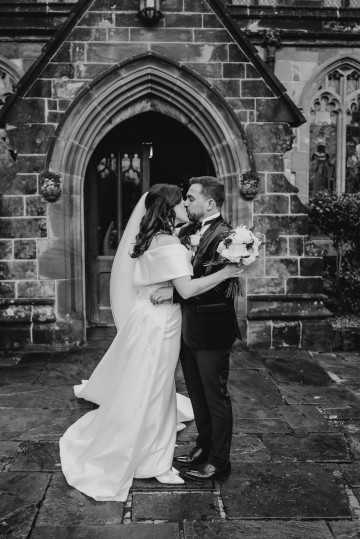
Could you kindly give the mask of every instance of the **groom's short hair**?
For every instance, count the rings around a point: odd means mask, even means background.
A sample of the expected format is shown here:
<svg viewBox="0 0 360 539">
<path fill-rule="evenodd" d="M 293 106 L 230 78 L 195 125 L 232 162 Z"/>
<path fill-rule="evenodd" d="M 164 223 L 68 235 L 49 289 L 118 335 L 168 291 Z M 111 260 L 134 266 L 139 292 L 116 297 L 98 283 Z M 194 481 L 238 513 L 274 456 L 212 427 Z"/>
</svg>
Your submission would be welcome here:
<svg viewBox="0 0 360 539">
<path fill-rule="evenodd" d="M 218 208 L 221 208 L 224 202 L 225 198 L 225 192 L 223 183 L 215 177 L 209 176 L 201 176 L 199 177 L 194 177 L 189 180 L 189 185 L 196 184 L 200 184 L 202 188 L 201 193 L 206 198 L 210 198 L 214 200 Z"/>
</svg>

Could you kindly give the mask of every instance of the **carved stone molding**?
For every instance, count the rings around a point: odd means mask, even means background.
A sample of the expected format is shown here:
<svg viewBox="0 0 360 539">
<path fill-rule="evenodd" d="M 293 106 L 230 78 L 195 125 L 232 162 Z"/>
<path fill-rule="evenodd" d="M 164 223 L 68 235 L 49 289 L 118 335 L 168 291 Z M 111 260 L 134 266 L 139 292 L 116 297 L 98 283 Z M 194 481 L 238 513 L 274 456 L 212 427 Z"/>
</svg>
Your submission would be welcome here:
<svg viewBox="0 0 360 539">
<path fill-rule="evenodd" d="M 59 197 L 61 193 L 61 175 L 50 172 L 43 171 L 40 176 L 40 189 L 41 193 L 45 199 L 49 202 L 55 202 Z"/>
<path fill-rule="evenodd" d="M 246 199 L 251 199 L 255 197 L 258 192 L 260 183 L 260 179 L 256 171 L 249 171 L 242 173 L 240 181 L 239 190 L 240 194 Z"/>
</svg>

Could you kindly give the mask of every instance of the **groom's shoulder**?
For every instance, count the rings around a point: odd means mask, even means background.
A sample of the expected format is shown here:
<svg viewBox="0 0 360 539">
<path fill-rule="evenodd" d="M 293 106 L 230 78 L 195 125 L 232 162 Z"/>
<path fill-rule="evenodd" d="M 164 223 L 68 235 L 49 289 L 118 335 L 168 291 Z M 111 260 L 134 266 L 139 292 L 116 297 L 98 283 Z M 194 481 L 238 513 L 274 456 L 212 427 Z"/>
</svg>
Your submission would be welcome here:
<svg viewBox="0 0 360 539">
<path fill-rule="evenodd" d="M 194 224 L 191 222 L 184 224 L 181 228 L 179 234 L 179 238 L 184 237 L 185 237 L 192 234 L 193 232 L 193 228 Z"/>
</svg>

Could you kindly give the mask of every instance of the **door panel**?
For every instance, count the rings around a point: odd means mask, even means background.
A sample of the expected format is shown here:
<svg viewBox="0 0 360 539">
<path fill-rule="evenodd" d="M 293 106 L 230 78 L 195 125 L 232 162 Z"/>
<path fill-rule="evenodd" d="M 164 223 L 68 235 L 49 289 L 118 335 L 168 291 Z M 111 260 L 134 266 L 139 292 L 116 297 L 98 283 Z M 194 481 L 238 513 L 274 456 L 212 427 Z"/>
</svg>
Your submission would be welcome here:
<svg viewBox="0 0 360 539">
<path fill-rule="evenodd" d="M 114 325 L 110 306 L 109 287 L 111 269 L 116 249 L 131 213 L 142 194 L 149 189 L 149 145 L 144 144 L 122 146 L 117 152 L 104 152 L 95 154 L 88 168 L 88 194 L 86 207 L 87 219 L 87 316 L 89 325 Z"/>
</svg>

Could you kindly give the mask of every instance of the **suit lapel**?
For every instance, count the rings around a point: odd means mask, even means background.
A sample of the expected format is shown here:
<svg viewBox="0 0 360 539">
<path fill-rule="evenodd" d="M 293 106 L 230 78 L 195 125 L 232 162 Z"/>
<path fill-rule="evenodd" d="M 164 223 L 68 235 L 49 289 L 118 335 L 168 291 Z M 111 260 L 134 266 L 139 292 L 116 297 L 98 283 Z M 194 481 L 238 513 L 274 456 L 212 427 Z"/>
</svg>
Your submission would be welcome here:
<svg viewBox="0 0 360 539">
<path fill-rule="evenodd" d="M 205 232 L 201 238 L 198 249 L 196 254 L 197 254 L 206 250 L 208 243 L 212 236 L 218 225 L 224 221 L 223 217 L 219 216 L 218 218 L 213 221 L 209 227 Z"/>
</svg>

